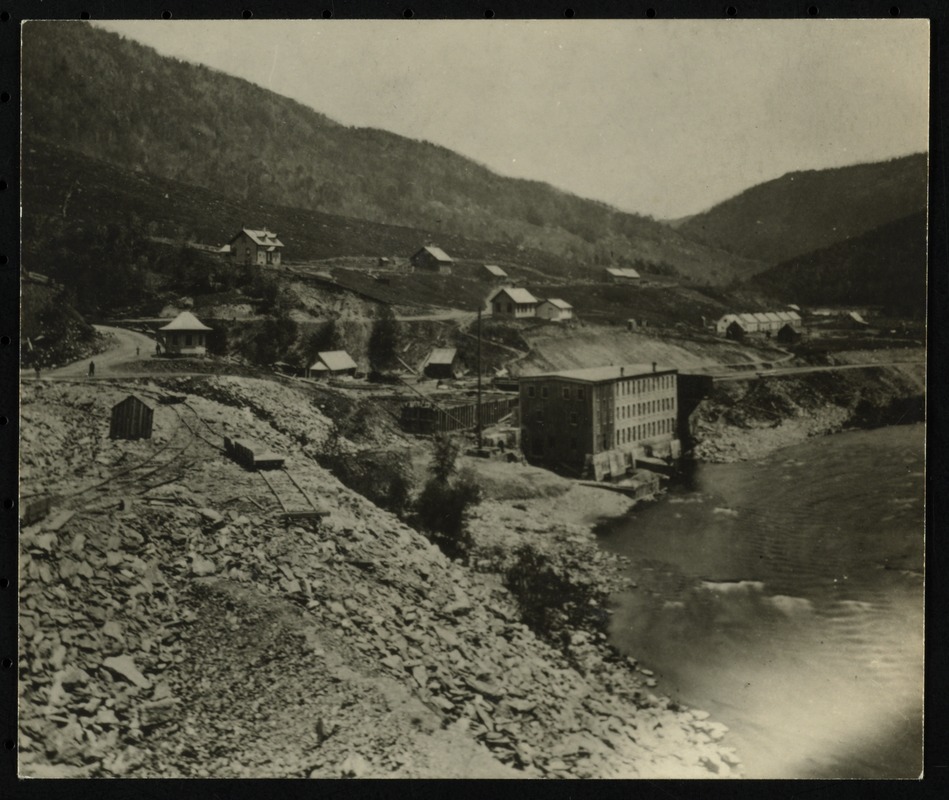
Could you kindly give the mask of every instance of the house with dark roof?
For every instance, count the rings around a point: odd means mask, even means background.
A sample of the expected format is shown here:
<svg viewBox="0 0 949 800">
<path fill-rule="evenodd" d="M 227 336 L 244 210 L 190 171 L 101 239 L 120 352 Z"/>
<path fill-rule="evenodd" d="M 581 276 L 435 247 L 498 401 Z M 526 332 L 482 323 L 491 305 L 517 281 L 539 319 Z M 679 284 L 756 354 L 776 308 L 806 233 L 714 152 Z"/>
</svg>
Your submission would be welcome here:
<svg viewBox="0 0 949 800">
<path fill-rule="evenodd" d="M 540 318 L 552 321 L 561 321 L 571 319 L 574 317 L 573 306 L 564 300 L 555 298 L 549 298 L 539 302 L 536 308 L 536 316 Z"/>
<path fill-rule="evenodd" d="M 207 333 L 213 329 L 204 324 L 191 312 L 183 311 L 171 322 L 158 329 L 159 344 L 166 355 L 204 356 L 207 351 Z"/>
<path fill-rule="evenodd" d="M 434 245 L 426 245 L 410 257 L 410 263 L 417 269 L 421 269 L 436 272 L 443 274 L 450 274 L 454 263 L 452 258 L 440 248 Z"/>
<path fill-rule="evenodd" d="M 307 377 L 317 378 L 322 377 L 331 377 L 354 376 L 358 365 L 347 352 L 343 350 L 318 352 L 316 359 L 307 370 Z"/>
<path fill-rule="evenodd" d="M 229 255 L 230 261 L 235 264 L 266 266 L 270 265 L 279 265 L 281 261 L 281 252 L 284 245 L 275 234 L 266 230 L 261 230 L 242 228 L 222 250 Z"/>
<path fill-rule="evenodd" d="M 429 354 L 424 363 L 422 369 L 423 374 L 427 377 L 439 379 L 443 378 L 450 379 L 456 376 L 458 369 L 458 353 L 456 348 L 434 348 Z"/>
<path fill-rule="evenodd" d="M 507 318 L 531 318 L 536 316 L 536 309 L 539 301 L 527 289 L 510 287 L 504 287 L 499 289 L 490 296 L 488 303 L 492 316 Z"/>
</svg>

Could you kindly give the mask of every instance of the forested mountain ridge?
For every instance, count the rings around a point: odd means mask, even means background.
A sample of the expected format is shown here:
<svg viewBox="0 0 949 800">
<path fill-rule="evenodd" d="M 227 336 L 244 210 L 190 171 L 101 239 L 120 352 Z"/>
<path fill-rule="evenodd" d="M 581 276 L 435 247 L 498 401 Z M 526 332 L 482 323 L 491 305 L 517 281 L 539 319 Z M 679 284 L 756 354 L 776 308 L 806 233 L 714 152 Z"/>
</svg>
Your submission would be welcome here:
<svg viewBox="0 0 949 800">
<path fill-rule="evenodd" d="M 873 229 L 926 208 L 928 193 L 928 155 L 915 154 L 886 161 L 828 169 L 793 172 L 753 187 L 675 226 L 680 233 L 710 245 L 773 265 L 863 234 Z"/>
<path fill-rule="evenodd" d="M 748 286 L 791 302 L 806 304 L 872 305 L 884 307 L 889 312 L 918 317 L 924 316 L 926 308 L 927 225 L 926 213 L 921 211 L 878 227 L 859 236 L 801 256 L 775 266 L 748 280 Z"/>
<path fill-rule="evenodd" d="M 76 22 L 30 22 L 23 27 L 23 141 L 26 149 L 48 141 L 117 166 L 208 189 L 219 196 L 311 210 L 434 231 L 437 236 L 457 236 L 547 252 L 571 262 L 580 272 L 606 265 L 633 265 L 638 261 L 672 268 L 693 280 L 718 282 L 749 276 L 763 267 L 760 263 L 700 244 L 647 217 L 618 211 L 600 202 L 583 199 L 543 183 L 499 176 L 485 167 L 445 148 L 380 130 L 342 126 L 318 112 L 248 82 L 205 67 L 158 55 L 154 50 L 88 24 Z"/>
</svg>

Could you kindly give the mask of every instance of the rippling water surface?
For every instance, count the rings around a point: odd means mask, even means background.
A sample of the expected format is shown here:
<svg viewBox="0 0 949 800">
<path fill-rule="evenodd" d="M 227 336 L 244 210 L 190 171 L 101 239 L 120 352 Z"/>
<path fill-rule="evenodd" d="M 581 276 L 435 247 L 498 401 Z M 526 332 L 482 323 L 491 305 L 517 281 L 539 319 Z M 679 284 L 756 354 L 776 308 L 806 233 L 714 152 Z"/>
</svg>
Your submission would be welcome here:
<svg viewBox="0 0 949 800">
<path fill-rule="evenodd" d="M 639 588 L 618 596 L 612 627 L 613 642 L 656 672 L 660 690 L 684 703 L 707 710 L 731 728 L 728 743 L 740 750 L 748 777 L 916 778 L 921 772 L 923 643 L 923 425 L 838 434 L 786 449 L 758 462 L 699 467 L 687 487 L 681 487 L 601 534 L 602 546 L 633 558 L 631 573 Z"/>
</svg>

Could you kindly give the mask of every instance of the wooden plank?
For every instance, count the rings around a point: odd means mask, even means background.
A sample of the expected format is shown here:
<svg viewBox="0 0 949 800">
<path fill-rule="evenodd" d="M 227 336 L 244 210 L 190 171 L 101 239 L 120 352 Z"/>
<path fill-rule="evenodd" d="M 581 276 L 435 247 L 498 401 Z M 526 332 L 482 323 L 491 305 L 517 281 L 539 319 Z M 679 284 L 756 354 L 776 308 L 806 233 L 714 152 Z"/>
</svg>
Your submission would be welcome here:
<svg viewBox="0 0 949 800">
<path fill-rule="evenodd" d="M 288 507 L 274 485 L 271 478 L 264 471 L 259 473 L 278 501 L 284 513 L 288 513 Z"/>
<path fill-rule="evenodd" d="M 44 530 L 56 532 L 65 526 L 74 515 L 75 511 L 60 511 L 45 521 L 42 526 Z"/>
<path fill-rule="evenodd" d="M 312 497 L 299 483 L 289 471 L 285 470 L 285 473 L 288 478 L 304 498 L 309 506 L 313 509 L 317 509 L 317 504 Z"/>
</svg>

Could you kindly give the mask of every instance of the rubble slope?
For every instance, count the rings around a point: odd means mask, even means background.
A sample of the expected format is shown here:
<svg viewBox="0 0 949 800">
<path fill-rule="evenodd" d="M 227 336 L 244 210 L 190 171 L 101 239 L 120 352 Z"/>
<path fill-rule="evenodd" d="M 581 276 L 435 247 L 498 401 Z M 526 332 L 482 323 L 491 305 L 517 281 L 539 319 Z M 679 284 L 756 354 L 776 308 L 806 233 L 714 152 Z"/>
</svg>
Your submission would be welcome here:
<svg viewBox="0 0 949 800">
<path fill-rule="evenodd" d="M 23 489 L 39 485 L 55 498 L 51 516 L 21 531 L 20 596 L 20 771 L 23 776 L 404 777 L 702 777 L 730 775 L 739 762 L 734 753 L 719 745 L 725 728 L 655 695 L 625 660 L 577 637 L 583 659 L 567 659 L 518 620 L 516 604 L 498 580 L 449 561 L 421 535 L 339 483 L 306 454 L 327 421 L 312 407 L 286 410 L 300 415 L 295 428 L 313 432 L 306 443 L 256 415 L 256 383 L 242 384 L 247 407 L 242 410 L 193 394 L 174 406 L 157 403 L 164 391 L 157 383 L 85 383 L 79 381 L 23 386 Z M 321 522 L 282 523 L 280 504 L 261 476 L 224 457 L 221 436 L 238 432 L 284 454 L 300 489 L 329 514 Z M 136 442 L 108 440 L 108 408 L 131 391 L 156 402 L 154 437 Z"/>
</svg>

